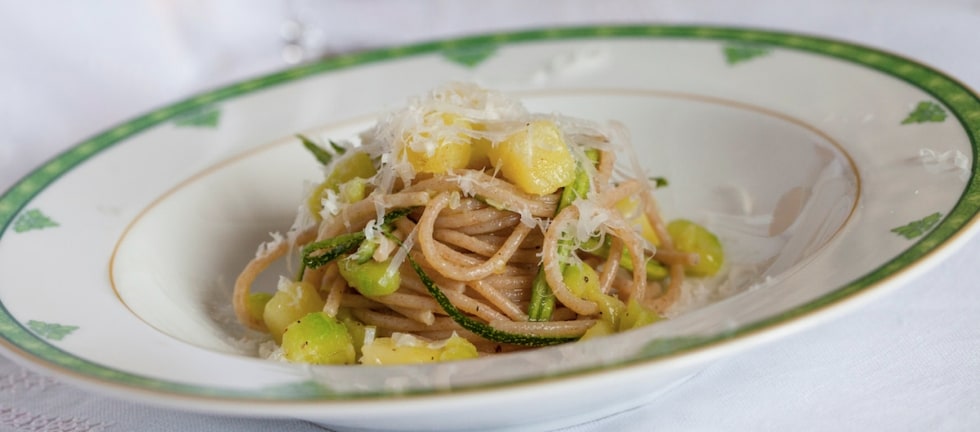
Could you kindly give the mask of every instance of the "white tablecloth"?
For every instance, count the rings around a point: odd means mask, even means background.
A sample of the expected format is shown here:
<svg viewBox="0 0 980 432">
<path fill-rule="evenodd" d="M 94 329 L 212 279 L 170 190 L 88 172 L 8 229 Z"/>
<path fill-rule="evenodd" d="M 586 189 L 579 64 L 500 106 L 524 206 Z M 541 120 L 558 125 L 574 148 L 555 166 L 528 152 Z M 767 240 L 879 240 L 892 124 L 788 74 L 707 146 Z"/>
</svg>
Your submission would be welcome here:
<svg viewBox="0 0 980 432">
<path fill-rule="evenodd" d="M 792 1 L 788 0 L 630 1 L 574 2 L 557 1 L 439 2 L 353 1 L 119 1 L 65 2 L 0 2 L 0 190 L 4 190 L 49 157 L 92 134 L 141 113 L 213 87 L 286 67 L 284 59 L 297 57 L 294 41 L 308 58 L 324 54 L 481 32 L 556 25 L 620 22 L 643 23 L 705 23 L 772 28 L 846 39 L 910 56 L 945 71 L 972 87 L 980 89 L 980 0 Z M 840 318 L 708 366 L 690 380 L 640 408 L 566 430 L 573 431 L 624 430 L 980 430 L 980 252 L 980 238 L 973 239 L 941 265 L 889 295 Z M 23 369 L 7 359 L 0 358 L 0 431 L 81 431 L 258 430 L 313 431 L 321 428 L 301 421 L 230 418 L 148 407 L 87 392 Z"/>
</svg>

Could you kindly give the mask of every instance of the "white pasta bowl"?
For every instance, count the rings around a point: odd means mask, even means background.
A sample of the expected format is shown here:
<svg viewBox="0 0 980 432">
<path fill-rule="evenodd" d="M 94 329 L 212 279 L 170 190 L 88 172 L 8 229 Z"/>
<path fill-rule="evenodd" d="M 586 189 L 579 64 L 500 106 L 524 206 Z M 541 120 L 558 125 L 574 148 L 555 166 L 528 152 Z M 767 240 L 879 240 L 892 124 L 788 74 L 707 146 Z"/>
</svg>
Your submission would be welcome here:
<svg viewBox="0 0 980 432">
<path fill-rule="evenodd" d="M 475 37 L 347 55 L 219 89 L 146 114 L 81 143 L 34 171 L 0 198 L 0 351 L 27 365 L 100 392 L 183 409 L 240 415 L 303 418 L 342 429 L 448 430 L 563 426 L 585 421 L 635 406 L 678 383 L 703 365 L 854 309 L 934 265 L 976 231 L 980 184 L 976 160 L 980 130 L 980 102 L 974 93 L 938 71 L 898 56 L 839 41 L 746 29 L 651 26 L 556 29 Z M 447 81 L 472 81 L 519 96 L 530 110 L 623 123 L 630 131 L 639 164 L 651 174 L 668 178 L 671 185 L 656 193 L 667 218 L 686 217 L 703 223 L 721 236 L 729 263 L 720 277 L 692 285 L 669 321 L 601 339 L 467 361 L 417 366 L 360 367 L 299 365 L 261 359 L 230 312 L 231 284 L 269 232 L 288 229 L 306 182 L 322 174 L 292 136 L 298 132 L 345 139 L 370 125 L 379 112 Z"/>
</svg>

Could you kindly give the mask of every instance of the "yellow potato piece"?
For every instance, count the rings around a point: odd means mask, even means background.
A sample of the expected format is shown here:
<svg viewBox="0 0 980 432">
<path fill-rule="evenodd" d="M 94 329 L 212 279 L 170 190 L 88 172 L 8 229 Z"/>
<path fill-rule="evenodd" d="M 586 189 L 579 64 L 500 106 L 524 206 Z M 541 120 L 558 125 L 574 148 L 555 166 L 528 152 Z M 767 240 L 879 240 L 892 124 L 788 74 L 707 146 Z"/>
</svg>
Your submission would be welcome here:
<svg viewBox="0 0 980 432">
<path fill-rule="evenodd" d="M 476 347 L 466 339 L 455 334 L 444 341 L 430 343 L 409 335 L 404 335 L 397 341 L 392 337 L 376 338 L 373 342 L 362 347 L 363 354 L 360 363 L 370 365 L 388 365 L 428 363 L 476 358 L 478 355 Z"/>
<path fill-rule="evenodd" d="M 628 218 L 630 225 L 641 233 L 642 237 L 655 246 L 660 246 L 660 241 L 652 225 L 641 208 L 642 203 L 640 199 L 636 197 L 628 197 L 615 204 L 616 208 L 623 216 Z"/>
<path fill-rule="evenodd" d="M 471 152 L 471 139 L 465 134 L 457 131 L 472 129 L 472 123 L 456 115 L 447 113 L 431 113 L 425 116 L 423 130 L 416 136 L 407 136 L 403 149 L 405 157 L 412 166 L 416 173 L 444 174 L 450 170 L 464 168 L 469 164 Z"/>
<path fill-rule="evenodd" d="M 570 149 L 563 139 L 560 131 L 555 123 L 547 120 L 538 120 L 529 123 L 520 131 L 511 135 L 488 150 L 488 155 L 491 163 L 503 176 L 526 192 L 539 195 L 550 194 L 571 183 L 575 177 L 576 164 Z"/>
<path fill-rule="evenodd" d="M 312 284 L 305 282 L 290 282 L 279 289 L 265 304 L 263 312 L 263 320 L 269 332 L 277 342 L 281 342 L 283 333 L 289 325 L 310 313 L 322 310 L 324 303 L 317 290 Z"/>
</svg>

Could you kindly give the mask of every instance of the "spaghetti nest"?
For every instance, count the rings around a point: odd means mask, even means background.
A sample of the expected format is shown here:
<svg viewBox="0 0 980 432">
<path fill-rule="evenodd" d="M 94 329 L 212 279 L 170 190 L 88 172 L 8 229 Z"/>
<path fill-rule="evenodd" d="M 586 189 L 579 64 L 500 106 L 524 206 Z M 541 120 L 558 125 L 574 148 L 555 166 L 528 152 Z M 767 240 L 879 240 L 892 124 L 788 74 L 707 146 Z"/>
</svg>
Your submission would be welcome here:
<svg viewBox="0 0 980 432">
<path fill-rule="evenodd" d="M 445 351 L 446 341 L 460 337 L 483 354 L 565 342 L 627 330 L 656 321 L 678 299 L 686 270 L 698 265 L 704 254 L 678 249 L 653 197 L 654 182 L 633 165 L 633 172 L 616 164 L 617 151 L 630 151 L 620 130 L 566 117 L 529 114 L 513 99 L 469 85 L 454 84 L 435 91 L 390 114 L 353 142 L 333 143 L 326 149 L 303 137 L 304 144 L 325 164 L 327 176 L 312 189 L 288 235 L 263 245 L 237 278 L 232 302 L 238 319 L 247 327 L 268 332 L 287 349 L 288 335 L 311 312 L 335 319 L 346 328 L 361 364 L 382 339 L 395 337 L 394 347 L 408 334 L 434 352 Z M 250 292 L 255 278 L 273 262 L 293 256 L 298 250 L 301 268 L 296 278 L 283 279 L 273 297 Z"/>
</svg>

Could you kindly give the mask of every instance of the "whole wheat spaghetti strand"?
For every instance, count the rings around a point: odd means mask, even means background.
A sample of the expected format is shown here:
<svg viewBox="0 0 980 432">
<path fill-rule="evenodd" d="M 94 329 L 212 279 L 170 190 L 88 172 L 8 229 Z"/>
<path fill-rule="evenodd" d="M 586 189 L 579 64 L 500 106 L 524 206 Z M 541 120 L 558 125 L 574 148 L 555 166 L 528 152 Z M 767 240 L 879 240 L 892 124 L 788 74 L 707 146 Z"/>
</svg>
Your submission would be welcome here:
<svg viewBox="0 0 980 432">
<path fill-rule="evenodd" d="M 597 167 L 596 178 L 594 182 L 597 192 L 602 192 L 610 182 L 614 170 L 615 160 L 615 154 L 612 152 L 604 150 L 600 152 L 599 162 Z"/>
<path fill-rule="evenodd" d="M 452 212 L 455 214 L 444 214 L 435 221 L 435 228 L 439 229 L 441 228 L 456 229 L 464 227 L 498 220 L 512 213 L 507 211 L 495 209 L 491 207 L 486 208 L 471 210 L 464 212 Z"/>
<path fill-rule="evenodd" d="M 405 218 L 400 218 L 394 221 L 395 232 L 398 237 L 403 240 L 415 229 L 416 224 L 410 218 L 404 217 Z"/>
<path fill-rule="evenodd" d="M 311 284 L 315 286 L 319 286 L 319 281 L 323 280 L 323 274 L 324 272 L 322 268 L 313 269 L 309 268 L 305 268 L 303 272 L 302 277 L 299 281 Z"/>
<path fill-rule="evenodd" d="M 292 244 L 287 241 L 279 241 L 272 250 L 266 249 L 265 253 L 252 259 L 242 271 L 236 279 L 232 297 L 233 308 L 238 321 L 252 329 L 265 331 L 265 323 L 248 313 L 248 300 L 252 285 L 257 277 L 274 262 L 286 254 Z M 309 242 L 314 234 L 314 230 L 307 230 L 297 235 L 295 242 L 300 245 Z"/>
<path fill-rule="evenodd" d="M 499 312 L 491 306 L 474 299 L 459 292 L 444 290 L 443 292 L 451 301 L 456 306 L 462 311 L 474 316 L 478 317 L 486 321 L 495 320 L 507 319 L 507 317 Z M 424 291 L 425 288 L 420 279 L 409 277 L 403 278 L 403 284 L 412 287 L 412 289 L 419 289 Z"/>
<path fill-rule="evenodd" d="M 482 319 L 485 321 L 498 320 L 504 320 L 508 318 L 496 310 L 492 306 L 461 293 L 449 292 L 443 292 L 457 308 L 464 312 Z"/>
<path fill-rule="evenodd" d="M 624 247 L 622 239 L 614 237 L 611 241 L 608 256 L 602 267 L 600 274 L 600 292 L 607 295 L 611 292 L 613 281 L 620 268 L 620 263 L 622 254 Z"/>
<path fill-rule="evenodd" d="M 358 293 L 348 293 L 342 297 L 340 306 L 353 309 L 382 309 L 388 307 L 382 304 L 363 296 Z"/>
<path fill-rule="evenodd" d="M 434 324 L 436 318 L 432 310 L 428 309 L 417 309 L 394 305 L 387 305 L 391 310 L 411 320 L 428 326 Z"/>
<path fill-rule="evenodd" d="M 489 284 L 496 290 L 528 288 L 533 281 L 535 274 L 533 273 L 527 273 L 525 274 L 509 274 L 493 275 L 481 280 L 481 282 Z"/>
<path fill-rule="evenodd" d="M 362 200 L 344 207 L 338 214 L 320 224 L 317 240 L 322 240 L 334 237 L 345 232 L 351 232 L 363 229 L 367 222 L 377 218 L 377 206 L 381 205 L 385 208 L 402 208 L 424 206 L 429 199 L 429 194 L 422 192 L 399 192 L 394 194 L 384 195 L 372 195 Z"/>
<path fill-rule="evenodd" d="M 509 232 L 507 230 L 503 230 L 498 233 L 477 234 L 470 237 L 493 246 L 494 250 L 498 249 L 509 236 Z M 544 232 L 537 229 L 528 234 L 521 246 L 521 250 L 540 250 L 541 245 L 543 242 Z"/>
<path fill-rule="evenodd" d="M 409 253 L 415 261 L 421 265 L 426 271 L 429 277 L 435 281 L 444 291 L 464 292 L 466 289 L 466 282 L 448 278 L 438 273 L 435 268 L 425 258 L 423 252 L 414 250 Z M 520 274 L 521 270 L 517 269 L 512 266 L 507 266 L 502 274 Z M 403 274 L 408 273 L 403 270 Z"/>
<path fill-rule="evenodd" d="M 565 228 L 581 216 L 578 206 L 572 205 L 562 210 L 553 220 L 546 233 L 542 251 L 544 258 L 544 268 L 546 279 L 556 298 L 566 306 L 582 315 L 593 315 L 598 313 L 598 307 L 594 302 L 582 299 L 572 294 L 563 279 L 561 272 L 560 265 L 554 257 L 558 256 L 558 241 L 564 233 Z M 622 217 L 612 212 L 607 213 L 608 220 L 605 226 L 606 230 L 621 239 L 635 261 L 642 262 L 644 254 L 642 241 Z M 599 199 L 599 204 L 607 207 L 637 191 L 640 186 L 634 181 L 628 181 L 605 193 Z M 633 273 L 635 286 L 633 292 L 638 299 L 642 299 L 645 293 L 646 281 L 645 266 L 635 264 Z"/>
<path fill-rule="evenodd" d="M 458 229 L 462 233 L 473 235 L 493 233 L 512 228 L 521 223 L 521 216 L 513 213 L 506 213 L 501 218 L 481 223 L 465 226 Z"/>
<path fill-rule="evenodd" d="M 526 310 L 529 301 L 531 297 L 531 292 L 526 286 L 520 287 L 497 286 L 496 291 L 502 296 L 518 306 L 522 311 Z"/>
<path fill-rule="evenodd" d="M 662 315 L 675 303 L 680 296 L 681 284 L 684 277 L 684 266 L 680 264 L 674 264 L 670 266 L 670 282 L 661 295 L 646 302 L 646 306 L 652 310 L 656 311 Z"/>
<path fill-rule="evenodd" d="M 543 267 L 547 282 L 557 300 L 569 308 L 582 315 L 593 315 L 599 312 L 598 306 L 594 302 L 582 299 L 574 295 L 565 283 L 561 271 L 560 263 L 558 261 L 558 241 L 567 226 L 574 222 L 579 215 L 578 207 L 570 206 L 562 210 L 552 221 L 546 233 L 542 253 L 544 258 Z"/>
<path fill-rule="evenodd" d="M 441 275 L 462 281 L 472 281 L 502 271 L 510 257 L 516 250 L 525 236 L 530 232 L 531 228 L 524 225 L 516 227 L 511 237 L 494 256 L 478 265 L 467 267 L 454 266 L 444 259 L 445 255 L 436 248 L 436 241 L 432 238 L 435 220 L 450 200 L 450 195 L 443 193 L 433 199 L 427 207 L 418 223 L 418 234 L 417 243 L 429 263 L 433 265 Z"/>
<path fill-rule="evenodd" d="M 632 278 L 629 276 L 625 276 L 621 273 L 614 278 L 613 285 L 614 290 L 617 297 L 624 302 L 628 302 L 632 296 Z M 662 285 L 656 281 L 648 281 L 647 289 L 648 293 L 655 293 L 656 296 L 662 296 L 665 292 Z"/>
<path fill-rule="evenodd" d="M 411 309 L 427 310 L 432 311 L 437 311 L 441 309 L 437 302 L 430 297 L 403 293 L 399 290 L 394 293 L 370 298 L 378 303 L 390 306 L 396 306 Z"/>
<path fill-rule="evenodd" d="M 454 214 L 465 213 L 471 211 L 487 208 L 489 206 L 484 202 L 480 201 L 480 200 L 473 197 L 466 197 L 464 196 L 459 199 L 457 203 L 452 207 L 452 213 Z"/>
<path fill-rule="evenodd" d="M 419 263 L 425 269 L 433 279 L 443 290 L 448 291 L 463 292 L 465 289 L 465 283 L 460 281 L 450 280 L 446 278 L 437 272 L 430 272 L 437 270 L 428 260 L 422 252 L 414 249 L 410 253 L 415 261 Z M 401 218 L 395 222 L 397 233 L 406 235 L 416 229 L 416 224 L 407 218 Z M 408 275 L 413 278 L 414 272 L 407 266 L 403 266 L 401 270 L 403 275 Z M 419 292 L 428 292 L 420 285 Z M 446 245 L 439 245 L 444 247 Z M 472 264 L 472 262 L 467 263 Z"/>
<path fill-rule="evenodd" d="M 466 282 L 448 278 L 437 273 L 434 268 L 429 267 L 430 272 L 428 274 L 440 287 L 444 291 L 449 291 L 459 293 L 464 293 L 467 289 Z M 421 252 L 417 251 L 413 251 L 411 256 L 422 256 Z"/>
<path fill-rule="evenodd" d="M 327 295 L 322 311 L 331 316 L 336 315 L 343 300 L 344 295 L 347 290 L 347 283 L 343 278 L 339 277 L 339 269 L 337 263 L 331 263 L 324 272 L 323 281 L 321 286 L 327 288 Z"/>
<path fill-rule="evenodd" d="M 492 243 L 487 242 L 475 236 L 471 236 L 456 230 L 438 229 L 433 231 L 433 238 L 445 244 L 449 245 L 475 253 L 485 257 L 490 257 L 497 253 L 507 239 L 498 242 Z M 535 251 L 519 248 L 510 258 L 509 262 L 513 263 L 516 262 L 520 263 L 537 264 L 540 260 L 536 255 Z M 526 241 L 523 241 L 520 246 L 525 246 Z"/>
<path fill-rule="evenodd" d="M 631 229 L 626 221 L 619 217 L 619 224 L 608 226 L 616 236 L 623 240 L 625 248 L 628 250 L 634 262 L 632 274 L 633 280 L 634 297 L 641 301 L 645 296 L 647 284 L 646 271 L 646 260 L 644 246 L 645 242 L 640 235 Z M 613 220 L 617 219 L 614 216 Z"/>
<path fill-rule="evenodd" d="M 611 208 L 617 203 L 631 196 L 633 196 L 645 190 L 644 183 L 634 179 L 631 179 L 623 182 L 599 195 L 596 200 L 600 207 Z"/>
<path fill-rule="evenodd" d="M 478 293 L 509 318 L 515 321 L 527 321 L 528 317 L 524 310 L 511 300 L 491 283 L 484 280 L 476 280 L 468 282 L 468 286 Z"/>
<path fill-rule="evenodd" d="M 552 321 L 570 321 L 578 318 L 578 316 L 575 312 L 570 309 L 564 307 L 560 307 L 555 309 L 552 315 Z"/>
<path fill-rule="evenodd" d="M 527 211 L 534 217 L 549 217 L 553 215 L 558 199 L 557 194 L 541 197 L 529 194 L 521 190 L 514 184 L 477 170 L 459 170 L 456 175 L 424 180 L 405 188 L 404 191 L 424 191 L 433 192 L 462 191 L 461 184 L 465 183 L 469 188 L 463 192 L 469 195 L 482 197 L 497 204 L 502 207 L 515 212 Z"/>
<path fill-rule="evenodd" d="M 567 321 L 523 322 L 505 321 L 493 321 L 489 324 L 496 329 L 513 333 L 527 334 L 541 336 L 571 336 L 576 337 L 581 335 L 596 323 L 596 320 L 588 319 L 579 319 L 581 320 Z"/>
<path fill-rule="evenodd" d="M 339 272 L 339 268 L 336 262 L 332 262 L 320 268 L 321 272 L 320 279 L 312 282 L 316 286 L 322 288 L 326 287 L 329 282 L 337 278 Z M 307 269 L 308 272 L 310 269 Z"/>
<path fill-rule="evenodd" d="M 446 330 L 459 330 L 463 328 L 450 318 L 446 317 L 437 317 L 432 324 L 423 324 L 405 317 L 390 314 L 366 309 L 356 309 L 351 311 L 355 318 L 368 325 L 376 326 L 380 329 L 408 333 L 423 331 Z"/>
<path fill-rule="evenodd" d="M 440 264 L 460 267 L 460 272 L 465 272 L 467 268 L 474 268 L 486 263 L 488 261 L 481 257 L 463 253 L 439 242 L 433 242 L 435 249 L 439 252 Z M 486 277 L 491 277 L 493 275 L 517 276 L 526 275 L 532 271 L 527 265 L 521 265 L 518 263 L 512 263 L 498 268 Z M 443 277 L 452 280 L 463 282 L 462 280 L 444 276 L 440 273 L 436 273 L 439 277 Z M 425 257 L 421 251 L 413 251 L 413 258 L 417 255 Z M 423 266 L 438 271 L 436 266 L 432 265 Z"/>
<path fill-rule="evenodd" d="M 667 229 L 664 221 L 661 216 L 656 202 L 650 193 L 639 194 L 643 204 L 644 214 L 657 236 L 661 242 L 660 248 L 670 250 L 674 249 L 673 241 Z"/>
<path fill-rule="evenodd" d="M 633 269 L 633 296 L 642 301 L 645 295 L 647 278 L 646 280 L 644 241 L 636 231 L 632 229 L 619 212 L 611 212 L 606 227 L 619 239 L 624 242 L 624 247 L 628 250 L 634 262 Z M 635 180 L 629 180 L 602 194 L 598 200 L 600 205 L 609 208 L 626 198 L 635 194 L 647 191 L 646 183 Z"/>
</svg>

